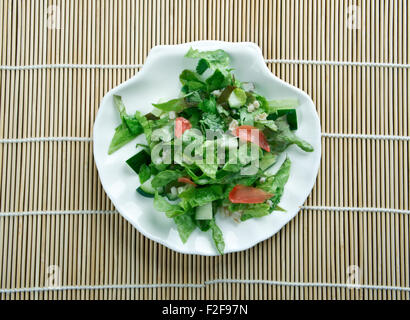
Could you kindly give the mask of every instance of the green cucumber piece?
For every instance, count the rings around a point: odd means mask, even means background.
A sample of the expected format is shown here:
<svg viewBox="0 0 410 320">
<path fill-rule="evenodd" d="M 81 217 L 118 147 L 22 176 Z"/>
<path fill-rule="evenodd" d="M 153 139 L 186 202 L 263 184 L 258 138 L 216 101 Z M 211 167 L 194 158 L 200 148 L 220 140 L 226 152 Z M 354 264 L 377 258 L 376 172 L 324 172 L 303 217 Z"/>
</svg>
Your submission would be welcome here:
<svg viewBox="0 0 410 320">
<path fill-rule="evenodd" d="M 293 111 L 289 112 L 287 115 L 287 121 L 289 125 L 290 130 L 297 130 L 298 126 L 296 110 L 294 108 Z"/>
<path fill-rule="evenodd" d="M 267 101 L 269 107 L 272 111 L 282 109 L 287 109 L 296 108 L 298 105 L 298 99 L 293 98 L 289 98 L 287 99 L 279 99 Z"/>
<path fill-rule="evenodd" d="M 174 201 L 178 199 L 178 195 L 177 194 L 175 195 L 171 193 L 167 193 L 166 196 L 170 201 Z"/>
<path fill-rule="evenodd" d="M 152 114 L 159 118 L 162 114 L 163 112 L 163 111 L 159 109 L 154 107 L 152 111 L 151 112 Z"/>
<path fill-rule="evenodd" d="M 142 184 L 137 190 L 137 191 L 140 190 L 145 194 L 140 193 L 145 196 L 149 195 L 153 197 L 155 195 L 155 191 L 156 191 L 152 186 L 151 182 L 152 182 L 153 177 L 151 177 L 151 178 Z"/>
<path fill-rule="evenodd" d="M 298 126 L 296 109 L 292 108 L 288 108 L 290 109 L 279 109 L 272 113 L 266 118 L 269 120 L 275 120 L 280 117 L 286 115 L 287 121 L 289 125 L 290 130 L 297 130 Z"/>
<path fill-rule="evenodd" d="M 149 198 L 154 198 L 155 194 L 148 193 L 144 191 L 141 187 L 138 187 L 137 190 L 138 193 L 143 196 Z"/>
<path fill-rule="evenodd" d="M 144 164 L 149 165 L 151 162 L 151 157 L 149 153 L 145 150 L 142 150 L 136 154 L 132 157 L 125 161 L 138 175 L 139 173 L 139 171 L 143 163 Z"/>
<path fill-rule="evenodd" d="M 264 171 L 271 167 L 276 161 L 277 159 L 276 155 L 275 155 L 271 153 L 267 153 L 261 158 L 260 163 L 260 169 Z"/>
<path fill-rule="evenodd" d="M 209 220 L 213 219 L 213 215 L 212 202 L 210 202 L 202 206 L 197 207 L 196 210 L 195 216 L 196 220 Z"/>
<path fill-rule="evenodd" d="M 246 103 L 247 97 L 245 91 L 239 88 L 235 88 L 231 93 L 228 100 L 229 106 L 232 108 L 238 108 L 242 106 Z"/>
</svg>

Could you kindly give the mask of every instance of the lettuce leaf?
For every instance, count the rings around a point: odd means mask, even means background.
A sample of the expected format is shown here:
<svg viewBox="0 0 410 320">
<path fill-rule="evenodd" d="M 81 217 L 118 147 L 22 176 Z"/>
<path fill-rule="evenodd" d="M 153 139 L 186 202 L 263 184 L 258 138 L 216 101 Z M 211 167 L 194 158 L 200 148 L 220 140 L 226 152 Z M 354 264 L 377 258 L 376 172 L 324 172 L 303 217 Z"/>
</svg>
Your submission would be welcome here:
<svg viewBox="0 0 410 320">
<path fill-rule="evenodd" d="M 265 126 L 267 128 L 268 128 L 273 131 L 277 131 L 277 129 L 278 129 L 276 124 L 275 121 L 271 120 L 258 120 L 254 122 L 257 124 L 259 124 Z"/>
<path fill-rule="evenodd" d="M 136 136 L 142 133 L 143 129 L 141 125 L 138 120 L 134 117 L 130 116 L 126 113 L 126 109 L 121 97 L 122 96 L 114 95 L 113 98 L 115 107 L 116 107 L 119 113 L 123 123 L 125 124 L 131 133 L 132 134 Z"/>
<path fill-rule="evenodd" d="M 271 198 L 273 208 L 276 207 L 279 203 L 284 190 L 284 187 L 288 180 L 291 166 L 291 162 L 289 158 L 286 158 L 279 169 L 274 175 L 267 178 L 265 182 L 256 186 L 266 191 L 274 194 L 274 198 Z"/>
<path fill-rule="evenodd" d="M 201 74 L 208 68 L 205 68 L 206 62 L 210 68 L 215 69 L 221 68 L 221 69 L 229 67 L 230 61 L 229 55 L 225 51 L 220 49 L 212 51 L 201 51 L 194 49 L 193 50 L 192 46 L 186 54 L 185 57 L 190 58 L 196 58 L 201 59 L 200 63 L 201 65 L 197 68 L 197 72 Z"/>
<path fill-rule="evenodd" d="M 229 210 L 232 212 L 240 212 L 241 216 L 240 220 L 245 221 L 252 218 L 257 218 L 262 217 L 268 215 L 272 212 L 272 210 L 271 206 L 266 203 L 252 204 L 234 204 L 230 203 L 229 206 Z"/>
<path fill-rule="evenodd" d="M 211 220 L 196 220 L 195 218 L 195 222 L 197 226 L 201 231 L 205 232 L 209 230 L 210 228 L 210 221 L 213 221 Z"/>
<path fill-rule="evenodd" d="M 184 110 L 188 110 L 190 108 L 188 107 L 196 106 L 200 103 L 201 103 L 203 99 L 202 98 L 199 92 L 200 91 L 194 91 L 190 92 L 187 92 L 187 94 L 185 97 L 185 101 L 187 105 L 187 109 Z"/>
<path fill-rule="evenodd" d="M 201 169 L 201 170 L 205 175 L 213 179 L 217 178 L 216 177 L 216 174 L 218 170 L 218 164 L 214 164 L 200 163 L 199 162 L 195 164 Z"/>
<path fill-rule="evenodd" d="M 248 205 L 248 207 L 244 209 L 240 219 L 242 220 L 240 221 L 245 221 L 252 218 L 257 218 L 265 216 L 270 214 L 272 210 L 270 206 L 269 205 L 265 203 L 260 203 L 262 204 L 258 204 Z"/>
<path fill-rule="evenodd" d="M 269 104 L 266 98 L 263 96 L 256 93 L 253 93 L 253 94 L 255 98 L 259 103 L 261 108 L 262 109 L 268 112 L 269 108 Z"/>
<path fill-rule="evenodd" d="M 252 113 L 248 112 L 246 107 L 239 109 L 240 124 L 243 125 L 248 125 L 253 126 L 254 124 L 254 116 Z"/>
<path fill-rule="evenodd" d="M 142 184 L 148 180 L 151 176 L 151 170 L 149 166 L 144 163 L 145 164 L 142 164 L 139 170 L 139 175 L 140 183 Z"/>
<path fill-rule="evenodd" d="M 136 111 L 135 116 L 135 117 L 140 123 L 143 129 L 144 134 L 149 145 L 151 143 L 151 139 L 152 129 L 149 122 L 147 118 L 138 111 Z"/>
<path fill-rule="evenodd" d="M 136 135 L 132 134 L 128 128 L 123 122 L 122 124 L 115 129 L 115 133 L 109 146 L 108 154 L 111 154 L 119 149 L 135 138 L 136 138 Z"/>
<path fill-rule="evenodd" d="M 260 160 L 260 169 L 264 171 L 271 167 L 276 161 L 278 156 L 272 153 L 268 152 L 263 155 L 263 156 Z"/>
<path fill-rule="evenodd" d="M 185 214 L 174 217 L 174 221 L 177 227 L 178 232 L 181 239 L 183 243 L 187 243 L 186 242 L 191 234 L 196 228 L 197 227 L 195 223 L 194 216 L 187 213 Z"/>
<path fill-rule="evenodd" d="M 202 126 L 204 133 L 206 129 L 216 131 L 220 130 L 223 131 L 226 129 L 226 125 L 222 118 L 214 113 L 210 113 L 204 112 L 202 115 L 202 119 L 198 121 Z"/>
<path fill-rule="evenodd" d="M 109 147 L 108 154 L 111 154 L 116 151 L 139 135 L 143 132 L 143 128 L 137 118 L 127 115 L 125 106 L 122 101 L 121 97 L 117 95 L 114 95 L 113 98 L 115 106 L 119 113 L 121 118 L 122 124 L 115 129 L 115 132 Z"/>
<path fill-rule="evenodd" d="M 151 183 L 152 187 L 156 189 L 162 187 L 166 186 L 169 183 L 176 180 L 183 175 L 182 172 L 175 170 L 167 170 L 159 172 L 154 178 L 153 178 Z"/>
<path fill-rule="evenodd" d="M 202 74 L 210 67 L 210 65 L 206 59 L 200 58 L 202 59 L 199 59 L 196 69 L 197 73 L 201 75 Z"/>
<path fill-rule="evenodd" d="M 176 204 L 172 204 L 168 202 L 165 198 L 156 193 L 154 197 L 154 203 L 153 201 L 154 207 L 155 209 L 161 212 L 165 212 L 167 217 L 172 218 L 181 215 L 183 215 L 185 212 L 183 208 Z"/>
<path fill-rule="evenodd" d="M 185 99 L 185 97 L 181 97 L 181 98 L 172 99 L 168 101 L 161 103 L 155 104 L 153 103 L 152 105 L 157 108 L 167 112 L 171 111 L 175 111 L 178 112 L 184 109 L 187 105 Z"/>
<path fill-rule="evenodd" d="M 215 90 L 222 89 L 231 84 L 231 75 L 226 73 L 223 73 L 220 69 L 216 69 L 212 75 L 207 79 L 206 78 L 206 83 L 208 86 L 208 91 L 211 92 Z"/>
<path fill-rule="evenodd" d="M 183 70 L 179 77 L 181 83 L 185 88 L 187 93 L 188 92 L 204 89 L 207 85 L 199 79 L 195 72 L 188 70 Z"/>
<path fill-rule="evenodd" d="M 212 95 L 208 98 L 210 99 L 205 99 L 201 101 L 198 105 L 198 108 L 202 110 L 204 112 L 212 114 L 217 114 L 217 106 L 215 98 Z M 218 119 L 220 119 L 219 116 Z"/>
<path fill-rule="evenodd" d="M 216 224 L 214 219 L 212 219 L 211 221 L 210 219 L 209 225 L 212 233 L 212 237 L 214 241 L 216 247 L 218 251 L 221 255 L 224 253 L 225 245 L 224 238 L 223 240 L 223 235 L 221 230 Z"/>
</svg>

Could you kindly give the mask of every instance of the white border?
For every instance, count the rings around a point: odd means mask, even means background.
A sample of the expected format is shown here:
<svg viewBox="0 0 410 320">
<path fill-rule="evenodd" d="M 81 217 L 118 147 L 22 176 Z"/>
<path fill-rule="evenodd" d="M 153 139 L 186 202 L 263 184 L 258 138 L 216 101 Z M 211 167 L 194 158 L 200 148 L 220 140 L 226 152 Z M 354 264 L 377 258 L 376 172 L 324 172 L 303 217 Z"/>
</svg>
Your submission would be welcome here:
<svg viewBox="0 0 410 320">
<path fill-rule="evenodd" d="M 215 279 L 196 284 L 192 283 L 171 283 L 149 284 L 131 284 L 109 285 L 87 285 L 71 286 L 49 287 L 14 288 L 6 289 L 0 289 L 0 294 L 8 294 L 28 292 L 64 291 L 69 290 L 92 290 L 115 289 L 144 289 L 167 288 L 192 288 L 201 289 L 211 285 L 224 284 L 242 284 L 283 286 L 298 287 L 328 287 L 333 288 L 356 289 L 390 290 L 410 292 L 410 287 L 389 286 L 379 285 L 373 285 L 361 284 L 357 285 L 353 284 L 331 283 L 294 282 L 283 281 L 265 280 L 232 279 Z"/>
</svg>

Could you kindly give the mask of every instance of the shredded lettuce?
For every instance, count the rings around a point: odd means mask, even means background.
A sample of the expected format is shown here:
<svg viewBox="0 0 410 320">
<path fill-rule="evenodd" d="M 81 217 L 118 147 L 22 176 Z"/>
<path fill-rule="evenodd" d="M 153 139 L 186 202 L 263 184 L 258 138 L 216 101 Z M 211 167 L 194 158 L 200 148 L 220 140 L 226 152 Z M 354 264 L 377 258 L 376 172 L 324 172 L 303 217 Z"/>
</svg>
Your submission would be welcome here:
<svg viewBox="0 0 410 320">
<path fill-rule="evenodd" d="M 179 194 L 179 197 L 184 200 L 189 204 L 191 208 L 204 205 L 204 204 L 218 200 L 223 198 L 223 187 L 220 185 L 211 185 L 206 187 L 190 188 L 183 192 Z"/>
<path fill-rule="evenodd" d="M 196 228 L 195 219 L 194 221 L 193 215 L 185 214 L 174 217 L 174 221 L 177 227 L 178 232 L 181 239 L 183 243 L 186 243 L 188 239 L 191 234 Z"/>
<path fill-rule="evenodd" d="M 113 153 L 125 145 L 129 142 L 133 140 L 136 136 L 130 132 L 127 126 L 123 123 L 115 129 L 115 133 L 113 138 L 109 146 L 108 153 L 108 154 L 112 154 Z"/>
<path fill-rule="evenodd" d="M 153 104 L 153 106 L 161 110 L 169 112 L 170 111 L 180 111 L 184 109 L 184 107 L 186 107 L 185 97 L 181 97 L 181 98 L 172 99 L 168 101 L 161 103 Z"/>
<path fill-rule="evenodd" d="M 142 133 L 143 129 L 141 125 L 138 120 L 134 117 L 130 116 L 126 113 L 126 109 L 121 97 L 117 95 L 113 96 L 115 106 L 119 112 L 121 118 L 123 123 L 127 126 L 131 134 L 136 135 L 136 136 Z"/>
<path fill-rule="evenodd" d="M 290 130 L 289 125 L 285 119 L 285 117 L 281 117 L 275 121 L 277 127 L 277 131 L 273 133 L 268 139 L 268 140 L 273 151 L 279 153 L 284 151 L 291 145 L 295 144 L 305 152 L 311 152 L 315 149 L 306 141 L 298 137 L 295 133 Z"/>
<path fill-rule="evenodd" d="M 224 253 L 225 245 L 222 232 L 220 228 L 216 225 L 214 218 L 212 221 L 211 219 L 209 225 L 212 233 L 212 237 L 214 241 L 216 247 L 218 251 L 221 255 Z"/>
<path fill-rule="evenodd" d="M 206 78 L 206 83 L 208 86 L 208 91 L 211 92 L 215 90 L 222 89 L 226 87 L 227 86 L 232 84 L 232 79 L 230 75 L 231 74 L 224 74 L 221 70 L 217 69 L 216 69 L 212 75 L 207 79 Z"/>
<path fill-rule="evenodd" d="M 266 191 L 274 194 L 274 197 L 271 199 L 273 208 L 279 204 L 279 203 L 284 190 L 285 185 L 289 178 L 291 165 L 291 162 L 289 158 L 286 158 L 279 169 L 274 175 L 267 178 L 265 182 L 258 185 L 258 187 Z"/>
<path fill-rule="evenodd" d="M 270 206 L 271 205 L 269 205 L 265 203 L 260 203 L 262 204 L 243 204 L 235 205 L 231 206 L 231 210 L 238 211 L 236 212 L 241 212 L 241 221 L 245 221 L 252 218 L 259 218 L 270 214 L 272 210 Z"/>
<path fill-rule="evenodd" d="M 209 62 L 205 59 L 201 58 L 202 59 L 199 59 L 196 69 L 196 72 L 201 75 L 202 74 L 207 70 L 210 66 Z"/>
<path fill-rule="evenodd" d="M 198 121 L 201 125 L 204 132 L 207 128 L 213 131 L 219 131 L 217 130 L 223 131 L 226 127 L 226 125 L 224 121 L 221 117 L 217 115 L 212 113 L 208 113 L 204 112 L 202 115 L 202 119 Z"/>
<path fill-rule="evenodd" d="M 176 180 L 183 175 L 180 171 L 172 170 L 164 170 L 166 171 L 159 172 L 153 179 L 151 183 L 153 188 L 158 188 L 166 186 L 169 183 Z"/>
<path fill-rule="evenodd" d="M 148 180 L 151 176 L 151 170 L 149 166 L 144 163 L 145 164 L 142 164 L 139 170 L 139 175 L 140 183 L 142 184 Z"/>
<path fill-rule="evenodd" d="M 210 98 L 209 99 L 205 99 L 198 104 L 198 108 L 202 110 L 204 112 L 211 114 L 217 114 L 217 106 L 216 101 L 214 96 L 210 96 Z"/>
<path fill-rule="evenodd" d="M 179 78 L 182 85 L 186 87 L 188 92 L 199 90 L 204 88 L 206 85 L 204 82 L 199 79 L 195 72 L 188 70 L 183 70 Z"/>
<path fill-rule="evenodd" d="M 111 154 L 119 149 L 125 145 L 143 132 L 143 128 L 139 121 L 134 117 L 130 116 L 126 113 L 126 109 L 121 97 L 115 94 L 113 97 L 115 107 L 116 107 L 120 115 L 122 122 L 122 124 L 115 129 L 115 133 L 109 147 L 108 154 Z"/>
<path fill-rule="evenodd" d="M 191 48 L 190 48 L 185 57 L 190 58 L 196 58 L 200 59 L 199 64 L 199 71 L 197 66 L 197 71 L 200 75 L 202 73 L 209 67 L 213 69 L 221 69 L 228 68 L 230 63 L 230 58 L 228 54 L 224 51 L 220 49 L 213 51 L 201 51 Z"/>
<path fill-rule="evenodd" d="M 165 212 L 167 216 L 167 217 L 172 218 L 181 215 L 185 214 L 185 210 L 178 205 L 169 203 L 165 198 L 156 193 L 154 199 L 154 208 L 159 211 L 161 212 Z"/>
</svg>

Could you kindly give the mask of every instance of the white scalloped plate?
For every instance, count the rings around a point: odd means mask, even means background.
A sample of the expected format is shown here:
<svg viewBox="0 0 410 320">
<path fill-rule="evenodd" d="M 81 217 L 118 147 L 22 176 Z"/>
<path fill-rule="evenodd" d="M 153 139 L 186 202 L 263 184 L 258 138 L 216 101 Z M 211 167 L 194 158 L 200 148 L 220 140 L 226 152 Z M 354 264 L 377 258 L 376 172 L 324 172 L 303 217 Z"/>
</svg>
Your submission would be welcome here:
<svg viewBox="0 0 410 320">
<path fill-rule="evenodd" d="M 136 190 L 139 184 L 138 176 L 126 165 L 125 161 L 137 152 L 136 143 L 145 141 L 142 135 L 112 155 L 108 155 L 107 151 L 115 129 L 120 123 L 120 118 L 113 104 L 113 94 L 121 95 L 127 108 L 128 114 L 138 110 L 146 113 L 151 111 L 153 102 L 157 102 L 159 98 L 171 98 L 177 96 L 180 90 L 179 75 L 183 69 L 196 67 L 196 60 L 184 58 L 185 54 L 191 46 L 196 49 L 205 50 L 224 49 L 230 56 L 235 76 L 242 81 L 254 82 L 256 91 L 270 99 L 296 97 L 300 104 L 297 110 L 299 127 L 295 133 L 313 145 L 315 151 L 308 154 L 293 146 L 286 151 L 292 162 L 291 172 L 280 204 L 287 212 L 276 212 L 268 216 L 239 223 L 219 214 L 216 219 L 223 232 L 226 245 L 225 252 L 228 253 L 247 249 L 272 236 L 296 215 L 311 191 L 318 172 L 321 155 L 321 136 L 320 123 L 314 104 L 307 94 L 274 76 L 267 67 L 259 47 L 252 43 L 234 43 L 211 41 L 201 41 L 178 45 L 154 47 L 150 52 L 141 71 L 130 79 L 106 94 L 101 103 L 94 125 L 93 137 L 94 141 L 94 157 L 102 185 L 117 210 L 138 230 L 147 237 L 181 253 L 205 255 L 218 255 L 209 232 L 205 233 L 197 230 L 192 234 L 186 244 L 182 243 L 172 220 L 153 208 L 153 200 L 139 195 Z"/>
</svg>

